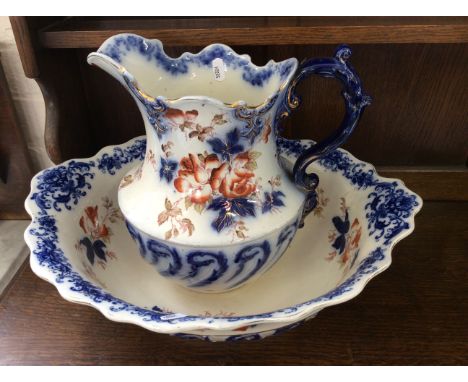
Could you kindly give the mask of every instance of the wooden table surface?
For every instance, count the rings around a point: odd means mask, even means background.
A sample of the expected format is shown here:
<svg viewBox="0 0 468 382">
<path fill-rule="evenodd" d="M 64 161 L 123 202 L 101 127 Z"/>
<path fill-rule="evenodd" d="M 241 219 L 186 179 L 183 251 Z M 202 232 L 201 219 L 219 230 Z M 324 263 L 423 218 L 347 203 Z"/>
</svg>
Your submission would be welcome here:
<svg viewBox="0 0 468 382">
<path fill-rule="evenodd" d="M 392 266 L 372 281 L 358 297 L 346 303 L 326 309 L 315 318 L 290 332 L 258 341 L 230 343 L 209 343 L 197 340 L 186 340 L 150 332 L 136 326 L 111 322 L 92 308 L 66 302 L 58 294 L 54 287 L 36 277 L 26 264 L 0 302 L 0 363 L 26 365 L 61 364 L 152 364 L 156 365 L 201 364 L 217 365 L 252 364 L 317 365 L 338 364 L 468 364 L 468 203 L 427 202 L 417 218 L 415 232 L 396 246 Z"/>
</svg>

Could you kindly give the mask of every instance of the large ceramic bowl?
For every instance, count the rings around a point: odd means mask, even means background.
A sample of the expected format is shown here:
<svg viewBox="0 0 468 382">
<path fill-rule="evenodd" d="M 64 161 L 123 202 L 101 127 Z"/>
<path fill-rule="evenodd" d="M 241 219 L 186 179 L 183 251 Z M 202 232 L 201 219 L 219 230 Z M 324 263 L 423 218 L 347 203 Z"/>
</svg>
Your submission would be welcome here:
<svg viewBox="0 0 468 382">
<path fill-rule="evenodd" d="M 317 209 L 308 217 L 304 228 L 299 230 L 285 254 L 267 273 L 254 282 L 227 293 L 206 295 L 178 286 L 155 272 L 152 266 L 141 258 L 137 246 L 130 237 L 117 204 L 117 190 L 122 176 L 143 161 L 145 153 L 145 138 L 137 138 L 122 145 L 106 147 L 92 158 L 71 160 L 41 172 L 32 179 L 31 192 L 24 204 L 33 221 L 25 233 L 25 239 L 31 250 L 31 267 L 38 276 L 53 284 L 65 299 L 94 307 L 111 320 L 136 324 L 152 331 L 211 340 L 257 339 L 286 330 L 314 316 L 323 308 L 347 301 L 361 292 L 367 282 L 390 265 L 392 249 L 397 242 L 411 233 L 414 228 L 414 216 L 422 206 L 422 200 L 399 181 L 380 177 L 372 166 L 358 160 L 344 150 L 337 150 L 314 164 L 313 170 L 320 178 Z M 293 142 L 281 139 L 279 145 L 285 165 L 291 164 L 304 149 L 310 146 L 311 141 Z M 285 234 L 282 239 L 287 244 L 291 237 Z"/>
</svg>

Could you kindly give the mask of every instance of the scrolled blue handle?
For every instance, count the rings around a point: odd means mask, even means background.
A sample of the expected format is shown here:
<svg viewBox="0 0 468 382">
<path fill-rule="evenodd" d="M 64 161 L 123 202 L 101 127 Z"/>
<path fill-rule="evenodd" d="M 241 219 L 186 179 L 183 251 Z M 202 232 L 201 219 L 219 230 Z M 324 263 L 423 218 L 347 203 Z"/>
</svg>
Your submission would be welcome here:
<svg viewBox="0 0 468 382">
<path fill-rule="evenodd" d="M 291 83 L 286 96 L 286 109 L 289 113 L 300 105 L 301 98 L 295 93 L 297 84 L 312 74 L 318 75 L 322 77 L 330 77 L 339 79 L 344 87 L 342 93 L 345 104 L 345 116 L 338 129 L 327 138 L 304 151 L 298 158 L 294 166 L 292 175 L 297 186 L 309 195 L 304 208 L 304 216 L 315 207 L 315 190 L 318 184 L 318 176 L 314 173 L 309 174 L 305 171 L 311 163 L 333 151 L 345 142 L 357 125 L 364 108 L 371 103 L 371 98 L 363 92 L 359 77 L 348 61 L 351 55 L 351 49 L 345 45 L 340 45 L 337 49 L 333 58 L 326 58 L 308 59 L 301 63 L 296 76 Z"/>
<path fill-rule="evenodd" d="M 340 126 L 332 135 L 303 152 L 296 161 L 293 171 L 294 179 L 297 185 L 305 191 L 311 191 L 311 189 L 316 187 L 316 177 L 306 173 L 307 167 L 314 161 L 334 150 L 344 143 L 356 127 L 365 106 L 369 105 L 371 101 L 370 97 L 364 94 L 359 77 L 355 71 L 348 62 L 351 55 L 351 50 L 347 45 L 342 45 L 337 48 L 334 58 L 326 58 L 310 59 L 303 62 L 298 70 L 298 74 L 292 82 L 288 90 L 286 102 L 290 110 L 296 109 L 300 103 L 300 98 L 295 92 L 297 84 L 312 74 L 316 74 L 323 77 L 331 77 L 339 79 L 344 87 L 342 93 L 345 103 L 346 113 Z"/>
</svg>

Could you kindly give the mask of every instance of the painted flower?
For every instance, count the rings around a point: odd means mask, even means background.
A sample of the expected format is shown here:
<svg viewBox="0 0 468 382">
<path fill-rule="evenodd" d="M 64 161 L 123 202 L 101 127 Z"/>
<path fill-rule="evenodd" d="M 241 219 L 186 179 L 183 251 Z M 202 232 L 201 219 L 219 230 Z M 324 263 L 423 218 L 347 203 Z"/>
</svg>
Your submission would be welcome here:
<svg viewBox="0 0 468 382">
<path fill-rule="evenodd" d="M 239 143 L 240 135 L 237 127 L 229 132 L 226 136 L 226 140 L 224 141 L 219 138 L 212 138 L 207 141 L 211 146 L 215 153 L 221 155 L 221 158 L 226 161 L 230 161 L 232 156 L 239 153 L 243 152 L 244 150 L 243 146 Z"/>
<path fill-rule="evenodd" d="M 87 236 L 82 238 L 78 243 L 86 248 L 86 255 L 90 263 L 94 266 L 95 256 L 106 263 L 106 256 L 107 250 L 105 242 L 109 239 L 110 232 L 107 226 L 98 222 L 98 206 L 90 207 L 92 206 L 84 208 L 84 215 L 80 218 L 79 225 Z"/>
<path fill-rule="evenodd" d="M 223 197 L 215 197 L 207 208 L 218 212 L 218 216 L 212 223 L 212 227 L 216 229 L 219 232 L 235 223 L 237 217 L 255 216 L 255 202 L 246 198 L 238 198 L 230 199 Z"/>
<path fill-rule="evenodd" d="M 160 161 L 161 165 L 159 170 L 160 180 L 165 179 L 168 183 L 172 181 L 174 177 L 174 173 L 177 168 L 178 164 L 176 161 L 171 160 L 161 157 Z"/>
<path fill-rule="evenodd" d="M 204 142 L 207 137 L 212 135 L 214 128 L 215 127 L 209 126 L 204 127 L 198 124 L 197 124 L 194 131 L 189 132 L 189 138 L 192 138 L 197 137 L 199 141 Z"/>
<path fill-rule="evenodd" d="M 109 231 L 108 227 L 104 224 L 99 223 L 98 218 L 98 206 L 90 207 L 85 207 L 84 212 L 85 214 L 80 218 L 79 224 L 83 231 L 94 239 L 107 239 L 109 235 Z"/>
<path fill-rule="evenodd" d="M 342 261 L 344 264 L 348 261 L 351 256 L 353 251 L 356 251 L 351 265 L 352 267 L 356 259 L 358 252 L 361 235 L 361 228 L 359 222 L 357 218 L 355 218 L 351 226 L 349 237 L 350 239 L 345 248 Z"/>
<path fill-rule="evenodd" d="M 94 266 L 95 258 L 96 257 L 105 262 L 107 261 L 106 257 L 107 249 L 106 245 L 103 241 L 99 239 L 92 242 L 89 237 L 85 237 L 79 241 L 79 244 L 84 246 L 86 249 L 86 255 L 90 263 Z"/>
<path fill-rule="evenodd" d="M 225 198 L 236 198 L 249 196 L 251 194 L 256 191 L 256 185 L 252 181 L 255 175 L 253 172 L 246 168 L 247 163 L 249 163 L 249 155 L 247 151 L 236 156 L 233 160 L 231 165 L 225 163 L 218 168 L 214 170 L 212 175 L 211 186 L 213 190 L 218 190 Z"/>
<path fill-rule="evenodd" d="M 265 125 L 264 128 L 262 132 L 262 140 L 264 143 L 268 143 L 269 139 L 269 136 L 272 130 L 271 125 L 271 118 L 269 118 L 265 121 Z"/>
<path fill-rule="evenodd" d="M 106 245 L 110 243 L 110 238 L 112 234 L 109 225 L 123 219 L 123 217 L 118 208 L 114 207 L 113 201 L 106 197 L 102 199 L 103 203 L 102 206 L 105 212 L 103 217 L 100 220 L 98 206 L 89 206 L 84 209 L 83 214 L 79 221 L 79 225 L 86 235 L 74 245 L 80 252 L 84 248 L 86 251 L 86 256 L 91 265 L 94 265 L 96 258 L 98 263 L 104 268 L 108 258 L 116 258 L 115 253 L 109 250 Z"/>
<path fill-rule="evenodd" d="M 350 227 L 348 211 L 346 209 L 344 220 L 338 216 L 333 217 L 332 221 L 338 234 L 338 235 L 332 244 L 332 247 L 337 250 L 340 255 L 342 254 L 345 248 L 346 244 L 346 235 L 348 232 Z"/>
<path fill-rule="evenodd" d="M 340 256 L 340 262 L 345 265 L 352 257 L 351 268 L 353 265 L 359 252 L 359 244 L 362 230 L 359 222 L 356 217 L 350 225 L 348 210 L 342 200 L 342 208 L 345 212 L 344 219 L 336 215 L 332 220 L 336 232 L 332 233 L 329 238 L 335 251 L 329 255 L 328 259 L 333 259 L 336 255 Z"/>
<path fill-rule="evenodd" d="M 180 200 L 173 203 L 167 198 L 165 200 L 165 210 L 158 215 L 158 226 L 170 221 L 171 227 L 165 234 L 166 241 L 172 237 L 177 237 L 179 233 L 183 233 L 188 232 L 189 236 L 191 236 L 195 228 L 193 224 L 190 219 L 182 217 L 182 211 L 178 204 Z"/>
<path fill-rule="evenodd" d="M 180 168 L 178 172 L 178 177 L 174 180 L 174 185 L 177 190 L 182 193 L 188 193 L 192 203 L 203 204 L 209 200 L 212 194 L 211 179 L 213 170 L 218 168 L 221 164 L 216 154 L 212 154 L 207 156 L 198 155 L 190 153 L 188 157 L 184 157 L 180 162 Z"/>
<path fill-rule="evenodd" d="M 168 108 L 164 115 L 164 116 L 169 122 L 173 127 L 179 127 L 183 132 L 186 128 L 193 129 L 195 125 L 195 121 L 198 116 L 198 110 L 192 110 L 185 112 L 179 109 L 172 108 Z"/>
<path fill-rule="evenodd" d="M 271 192 L 264 192 L 264 200 L 262 204 L 262 213 L 270 212 L 271 211 L 275 209 L 275 207 L 280 207 L 285 205 L 281 198 L 285 196 L 285 194 L 281 191 L 273 191 Z"/>
</svg>

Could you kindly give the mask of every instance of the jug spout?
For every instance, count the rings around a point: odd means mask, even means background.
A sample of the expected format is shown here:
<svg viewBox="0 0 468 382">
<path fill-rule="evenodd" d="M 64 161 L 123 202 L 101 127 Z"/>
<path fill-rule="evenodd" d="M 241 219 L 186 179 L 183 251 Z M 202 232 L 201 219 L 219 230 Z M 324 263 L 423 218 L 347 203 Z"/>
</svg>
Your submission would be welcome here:
<svg viewBox="0 0 468 382">
<path fill-rule="evenodd" d="M 120 34 L 107 39 L 97 51 L 88 55 L 88 62 L 99 67 L 117 79 L 132 95 L 160 137 L 163 133 L 164 123 L 158 123 L 158 114 L 169 109 L 179 109 L 187 102 L 193 101 L 203 106 L 216 106 L 232 111 L 243 109 L 251 114 L 267 108 L 273 110 L 284 96 L 286 90 L 297 68 L 297 60 L 293 58 L 276 63 L 272 61 L 261 67 L 254 65 L 248 55 L 239 55 L 227 46 L 220 44 L 210 45 L 197 54 L 185 53 L 177 58 L 167 56 L 159 40 L 147 40 L 134 34 Z"/>
<path fill-rule="evenodd" d="M 110 57 L 106 55 L 99 52 L 93 52 L 88 55 L 87 60 L 88 64 L 96 66 L 103 70 L 119 81 L 122 85 L 126 86 L 126 82 L 124 79 L 124 73 L 127 71 L 124 67 Z"/>
<path fill-rule="evenodd" d="M 277 114 L 286 94 L 290 82 L 297 68 L 297 60 L 293 58 L 279 62 L 269 61 L 265 66 L 259 67 L 253 64 L 249 56 L 236 54 L 230 47 L 220 44 L 210 45 L 197 54 L 185 53 L 176 59 L 166 55 L 159 40 L 147 40 L 134 34 L 120 34 L 107 39 L 97 51 L 88 55 L 88 63 L 97 66 L 118 80 L 129 92 L 137 103 L 145 123 L 147 139 L 147 155 L 168 157 L 164 147 L 172 146 L 171 153 L 189 155 L 188 149 L 198 149 L 199 153 L 212 152 L 232 161 L 236 153 L 228 151 L 238 149 L 254 151 L 254 146 L 264 139 L 271 148 L 268 154 L 273 156 L 276 151 Z M 221 152 L 216 153 L 208 142 L 215 142 L 214 147 Z"/>
<path fill-rule="evenodd" d="M 138 84 L 132 73 L 129 72 L 126 67 L 122 65 L 111 57 L 105 54 L 98 52 L 89 53 L 87 60 L 90 65 L 94 65 L 100 68 L 109 74 L 121 83 L 133 97 L 137 104 L 144 118 L 147 117 L 151 125 L 156 128 L 155 120 L 158 114 L 165 109 L 164 104 L 157 99 L 145 93 Z"/>
<path fill-rule="evenodd" d="M 186 53 L 177 58 L 167 57 L 160 42 L 129 34 L 112 36 L 97 51 L 88 55 L 88 62 L 101 68 L 122 83 L 137 102 L 144 117 L 147 139 L 146 156 L 141 168 L 135 169 L 124 178 L 119 191 L 119 205 L 128 222 L 154 237 L 175 240 L 186 245 L 197 241 L 207 245 L 216 245 L 223 236 L 228 235 L 232 243 L 254 240 L 264 235 L 263 227 L 268 225 L 273 230 L 280 230 L 284 224 L 295 222 L 305 197 L 291 182 L 277 160 L 276 136 L 279 105 L 283 102 L 290 82 L 297 68 L 297 60 L 293 58 L 279 62 L 269 61 L 265 66 L 255 66 L 248 55 L 239 55 L 226 45 L 212 44 L 196 54 Z"/>
</svg>

